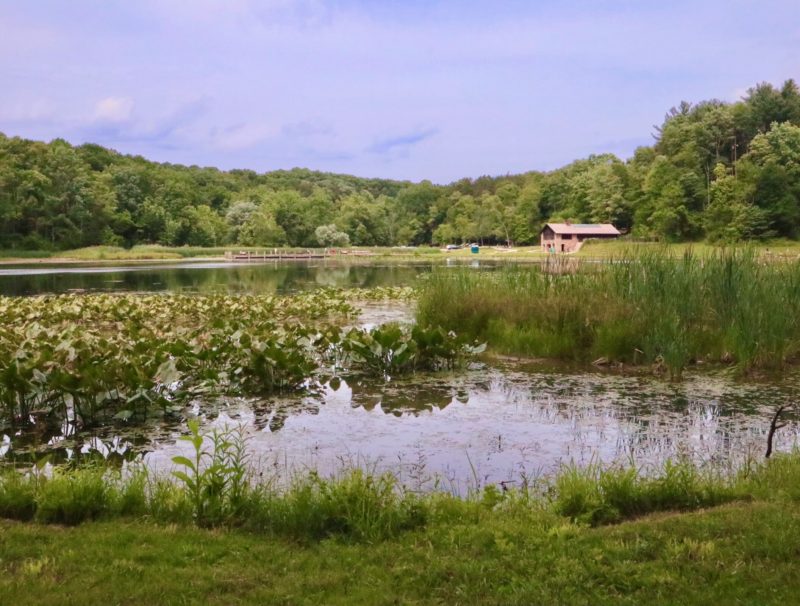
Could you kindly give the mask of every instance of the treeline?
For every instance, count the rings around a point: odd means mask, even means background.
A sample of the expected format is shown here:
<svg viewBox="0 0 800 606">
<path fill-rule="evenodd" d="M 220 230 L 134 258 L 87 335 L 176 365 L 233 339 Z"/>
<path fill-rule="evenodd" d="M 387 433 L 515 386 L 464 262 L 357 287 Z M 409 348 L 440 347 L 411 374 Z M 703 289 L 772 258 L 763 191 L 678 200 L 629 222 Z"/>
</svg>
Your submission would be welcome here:
<svg viewBox="0 0 800 606">
<path fill-rule="evenodd" d="M 264 246 L 375 245 L 413 245 L 467 241 L 533 244 L 544 221 L 610 222 L 640 238 L 671 241 L 703 239 L 718 241 L 800 236 L 800 91 L 792 79 L 777 88 L 765 82 L 753 87 L 740 102 L 705 101 L 694 105 L 684 102 L 669 112 L 656 133 L 655 145 L 638 148 L 627 162 L 609 154 L 591 156 L 554 171 L 460 180 L 447 186 L 363 178 L 298 169 L 260 174 L 249 170 L 223 170 L 156 163 L 91 144 L 73 146 L 60 139 L 45 143 L 0 135 L 0 248 L 31 249 L 66 249 L 98 244 L 130 246 L 147 243 L 202 246 L 233 244 Z"/>
</svg>

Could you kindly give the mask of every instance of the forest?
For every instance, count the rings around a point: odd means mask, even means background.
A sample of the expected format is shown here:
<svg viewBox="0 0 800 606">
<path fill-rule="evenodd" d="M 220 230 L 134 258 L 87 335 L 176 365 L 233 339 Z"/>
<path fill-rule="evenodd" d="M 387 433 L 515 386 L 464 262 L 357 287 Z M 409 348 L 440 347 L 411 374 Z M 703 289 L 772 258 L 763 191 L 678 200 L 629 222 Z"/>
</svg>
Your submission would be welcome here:
<svg viewBox="0 0 800 606">
<path fill-rule="evenodd" d="M 545 221 L 610 222 L 640 240 L 732 242 L 755 239 L 800 237 L 800 90 L 792 79 L 779 86 L 761 82 L 735 103 L 711 100 L 695 103 L 683 102 L 668 111 L 661 125 L 655 127 L 653 145 L 639 147 L 627 161 L 610 154 L 593 155 L 552 171 L 463 179 L 447 185 L 354 177 L 299 168 L 262 173 L 157 163 L 92 144 L 74 146 L 60 138 L 47 143 L 0 135 L 0 249 L 59 250 L 102 244 L 128 247 L 139 244 L 210 246 L 234 245 L 299 247 L 417 245 L 478 241 L 485 243 L 522 245 L 535 243 Z"/>
</svg>

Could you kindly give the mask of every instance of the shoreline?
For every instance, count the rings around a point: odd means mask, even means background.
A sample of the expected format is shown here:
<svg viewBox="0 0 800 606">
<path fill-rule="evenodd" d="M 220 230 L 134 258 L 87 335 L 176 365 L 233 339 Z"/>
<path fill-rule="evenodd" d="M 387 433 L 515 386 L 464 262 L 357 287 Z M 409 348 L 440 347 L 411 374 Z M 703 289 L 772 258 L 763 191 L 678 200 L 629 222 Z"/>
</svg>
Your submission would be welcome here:
<svg viewBox="0 0 800 606">
<path fill-rule="evenodd" d="M 800 259 L 800 242 L 753 242 L 730 246 L 699 242 L 670 243 L 615 241 L 605 242 L 588 242 L 577 252 L 552 255 L 542 252 L 538 245 L 510 247 L 491 245 L 481 246 L 479 253 L 473 254 L 467 246 L 453 250 L 431 246 L 411 247 L 352 247 L 347 254 L 329 254 L 323 260 L 370 262 L 375 260 L 399 262 L 454 259 L 477 261 L 484 259 L 496 261 L 505 260 L 519 263 L 570 260 L 589 262 L 605 261 L 617 258 L 634 256 L 657 250 L 671 256 L 679 257 L 689 252 L 701 257 L 733 248 L 752 248 L 757 255 L 768 259 L 790 261 Z M 62 252 L 0 250 L 0 266 L 17 265 L 78 265 L 128 263 L 151 263 L 216 262 L 227 261 L 225 254 L 244 252 L 262 253 L 269 250 L 279 250 L 288 254 L 322 249 L 258 247 L 160 247 L 153 244 L 129 249 L 101 246 Z M 277 259 L 281 261 L 306 259 Z M 249 263 L 241 259 L 238 263 Z"/>
</svg>

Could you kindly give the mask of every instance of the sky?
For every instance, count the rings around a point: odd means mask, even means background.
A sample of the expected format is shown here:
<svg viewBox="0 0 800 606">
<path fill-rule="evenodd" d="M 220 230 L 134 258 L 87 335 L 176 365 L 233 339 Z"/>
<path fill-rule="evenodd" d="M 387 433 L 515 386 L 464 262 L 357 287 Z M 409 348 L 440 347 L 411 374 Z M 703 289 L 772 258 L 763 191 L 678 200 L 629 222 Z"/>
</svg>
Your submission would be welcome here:
<svg viewBox="0 0 800 606">
<path fill-rule="evenodd" d="M 800 79 L 800 0 L 561 0 L 394 0 L 0 0 L 0 133 L 41 140 L 63 138 L 75 144 L 92 142 L 161 162 L 263 171 L 299 167 L 358 175 L 446 183 L 462 178 L 553 169 L 587 155 L 610 152 L 627 159 L 637 146 L 652 144 L 654 128 L 679 101 L 738 100 L 756 83 Z"/>
</svg>

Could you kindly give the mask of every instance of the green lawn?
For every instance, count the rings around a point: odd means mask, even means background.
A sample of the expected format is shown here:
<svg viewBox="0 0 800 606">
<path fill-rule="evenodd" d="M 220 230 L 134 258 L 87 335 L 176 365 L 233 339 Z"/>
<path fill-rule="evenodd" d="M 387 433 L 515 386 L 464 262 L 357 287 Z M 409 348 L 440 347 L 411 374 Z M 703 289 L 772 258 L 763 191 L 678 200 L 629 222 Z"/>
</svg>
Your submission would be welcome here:
<svg viewBox="0 0 800 606">
<path fill-rule="evenodd" d="M 673 604 L 794 604 L 800 591 L 800 506 L 795 502 L 754 502 L 734 504 L 688 514 L 661 514 L 618 525 L 593 529 L 542 518 L 542 513 L 525 516 L 488 516 L 479 523 L 436 525 L 383 542 L 360 544 L 329 540 L 309 545 L 239 532 L 118 521 L 87 524 L 70 528 L 0 521 L 0 590 L 4 604 L 151 604 L 168 603 L 231 604 Z"/>
</svg>

